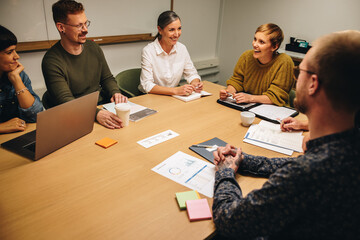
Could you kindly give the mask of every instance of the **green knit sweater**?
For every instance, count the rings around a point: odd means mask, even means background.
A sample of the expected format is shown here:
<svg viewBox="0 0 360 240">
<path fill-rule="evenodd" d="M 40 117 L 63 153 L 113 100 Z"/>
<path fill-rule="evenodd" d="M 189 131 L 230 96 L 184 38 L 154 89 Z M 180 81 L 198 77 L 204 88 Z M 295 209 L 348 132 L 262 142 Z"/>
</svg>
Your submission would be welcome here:
<svg viewBox="0 0 360 240">
<path fill-rule="evenodd" d="M 116 93 L 120 92 L 116 82 L 108 66 L 101 48 L 95 42 L 87 40 L 83 46 L 83 52 L 79 55 L 73 55 L 69 53 L 64 49 L 59 41 L 50 49 L 46 53 L 42 61 L 42 69 L 47 89 L 51 98 L 52 104 L 57 105 L 96 91 L 100 91 L 99 103 L 110 102 L 110 98 Z"/>
<path fill-rule="evenodd" d="M 275 56 L 272 61 L 266 64 L 260 64 L 258 60 L 253 57 L 253 50 L 248 50 L 241 55 L 235 67 L 233 75 L 226 83 L 233 86 L 237 92 L 245 92 L 254 95 L 267 95 L 275 105 L 281 106 L 288 105 L 289 93 L 294 84 L 293 71 L 294 64 L 291 58 L 287 55 L 283 53 Z"/>
</svg>

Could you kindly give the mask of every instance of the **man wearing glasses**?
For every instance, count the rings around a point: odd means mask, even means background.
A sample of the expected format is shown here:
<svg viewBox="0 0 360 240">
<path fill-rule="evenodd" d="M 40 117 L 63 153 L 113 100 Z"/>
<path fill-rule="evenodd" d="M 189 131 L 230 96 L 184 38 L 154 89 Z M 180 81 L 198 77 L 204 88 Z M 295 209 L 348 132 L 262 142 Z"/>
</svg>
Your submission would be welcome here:
<svg viewBox="0 0 360 240">
<path fill-rule="evenodd" d="M 53 47 L 48 50 L 43 59 L 42 64 L 42 69 L 47 89 L 48 98 L 50 106 L 55 106 L 93 92 L 100 91 L 98 104 L 103 104 L 111 101 L 117 103 L 126 102 L 127 98 L 121 94 L 116 82 L 108 66 L 101 48 L 95 42 L 86 40 L 86 37 L 90 23 L 85 14 L 83 5 L 73 0 L 61 0 L 53 4 L 52 8 L 54 21 L 61 38 Z M 114 114 L 105 110 L 97 110 L 96 119 L 100 124 L 108 128 L 113 129 L 122 128 L 122 121 Z"/>
<path fill-rule="evenodd" d="M 331 34 L 322 37 L 316 41 L 306 55 L 300 66 L 297 78 L 295 106 L 299 111 L 307 115 L 310 137 L 305 154 L 295 158 L 269 158 L 243 153 L 241 149 L 229 145 L 220 148 L 214 153 L 216 169 L 214 191 L 213 212 L 214 220 L 218 233 L 232 238 L 247 239 L 306 239 L 359 239 L 360 191 L 360 131 L 353 121 L 360 108 L 360 103 L 358 93 L 360 86 L 359 71 L 360 61 L 360 31 L 345 31 Z M 269 178 L 262 188 L 243 196 L 234 174 L 238 171 Z"/>
</svg>

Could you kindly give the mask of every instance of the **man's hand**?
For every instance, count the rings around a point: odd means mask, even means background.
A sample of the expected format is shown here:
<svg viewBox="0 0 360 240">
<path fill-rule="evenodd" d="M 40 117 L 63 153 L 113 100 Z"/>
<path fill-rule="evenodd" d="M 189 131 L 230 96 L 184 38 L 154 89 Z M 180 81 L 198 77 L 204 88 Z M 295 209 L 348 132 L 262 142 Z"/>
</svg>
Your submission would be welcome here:
<svg viewBox="0 0 360 240">
<path fill-rule="evenodd" d="M 294 130 L 308 130 L 308 124 L 307 122 L 303 122 L 291 117 L 286 117 L 288 118 L 283 119 L 280 125 L 280 127 L 282 131 L 286 131 L 290 132 Z"/>
<path fill-rule="evenodd" d="M 26 127 L 26 125 L 25 121 L 21 119 L 16 117 L 0 124 L 0 133 L 10 133 L 20 131 L 24 131 Z"/>
<path fill-rule="evenodd" d="M 99 123 L 104 126 L 110 129 L 119 129 L 123 127 L 121 119 L 116 115 L 109 111 L 105 110 L 100 110 L 97 115 L 96 118 Z"/>
<path fill-rule="evenodd" d="M 310 133 L 308 132 L 306 133 L 305 133 L 303 138 L 302 147 L 303 151 L 305 152 L 307 149 L 306 145 L 307 143 L 310 139 Z"/>
<path fill-rule="evenodd" d="M 227 144 L 226 147 L 220 147 L 216 150 L 218 151 L 213 152 L 214 158 L 214 162 L 216 167 L 216 171 L 218 171 L 225 168 L 231 168 L 236 172 L 243 158 L 242 152 L 241 148 L 236 149 L 234 146 Z"/>
<path fill-rule="evenodd" d="M 129 99 L 125 96 L 119 93 L 115 93 L 110 100 L 111 102 L 115 102 L 115 104 L 122 103 L 126 103 L 128 100 Z"/>
</svg>

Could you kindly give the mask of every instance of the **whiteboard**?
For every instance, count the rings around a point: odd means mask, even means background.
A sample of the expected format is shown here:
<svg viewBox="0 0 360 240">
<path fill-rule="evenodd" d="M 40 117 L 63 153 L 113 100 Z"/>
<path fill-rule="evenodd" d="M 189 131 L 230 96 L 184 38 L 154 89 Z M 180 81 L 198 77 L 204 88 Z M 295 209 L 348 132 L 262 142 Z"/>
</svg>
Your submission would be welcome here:
<svg viewBox="0 0 360 240">
<path fill-rule="evenodd" d="M 91 21 L 88 37 L 105 36 L 110 36 L 136 34 L 157 32 L 156 26 L 158 15 L 162 12 L 170 9 L 171 1 L 169 0 L 110 0 L 79 0 L 84 5 L 87 18 Z M 57 1 L 55 0 L 0 0 L 1 4 L 0 13 L 0 24 L 11 30 L 17 37 L 19 42 L 55 40 L 60 38 L 55 26 L 52 16 L 52 12 L 51 5 Z"/>
</svg>

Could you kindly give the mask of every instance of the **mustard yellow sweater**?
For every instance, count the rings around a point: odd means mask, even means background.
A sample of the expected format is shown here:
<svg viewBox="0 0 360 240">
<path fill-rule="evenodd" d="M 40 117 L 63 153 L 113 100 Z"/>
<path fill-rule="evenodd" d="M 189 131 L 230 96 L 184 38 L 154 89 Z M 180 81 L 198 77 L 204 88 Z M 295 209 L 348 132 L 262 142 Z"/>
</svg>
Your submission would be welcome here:
<svg viewBox="0 0 360 240">
<path fill-rule="evenodd" d="M 243 92 L 255 95 L 267 95 L 275 105 L 281 106 L 288 105 L 289 93 L 294 83 L 293 70 L 294 65 L 292 59 L 287 55 L 283 53 L 275 56 L 272 61 L 267 64 L 260 64 L 258 60 L 253 57 L 253 50 L 248 50 L 241 55 L 235 67 L 233 75 L 226 83 L 233 86 L 237 92 Z"/>
</svg>

